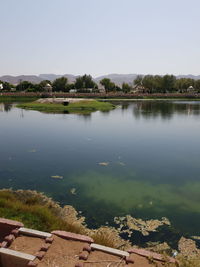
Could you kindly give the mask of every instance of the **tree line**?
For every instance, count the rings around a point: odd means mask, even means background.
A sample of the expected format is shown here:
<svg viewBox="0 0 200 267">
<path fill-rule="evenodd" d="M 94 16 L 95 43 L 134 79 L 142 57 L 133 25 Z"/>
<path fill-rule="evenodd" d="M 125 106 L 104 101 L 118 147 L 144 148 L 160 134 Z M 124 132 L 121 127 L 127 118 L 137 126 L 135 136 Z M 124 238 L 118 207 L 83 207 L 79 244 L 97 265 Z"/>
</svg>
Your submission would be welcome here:
<svg viewBox="0 0 200 267">
<path fill-rule="evenodd" d="M 137 92 L 150 93 L 166 93 L 181 92 L 179 93 L 187 92 L 189 88 L 193 88 L 195 92 L 200 92 L 200 80 L 196 80 L 189 78 L 181 78 L 177 79 L 174 75 L 166 75 L 162 76 L 158 75 L 146 75 L 144 76 L 138 75 L 135 80 L 131 83 L 124 83 L 120 86 L 116 84 L 108 78 L 103 78 L 99 83 L 99 85 L 93 80 L 91 75 L 85 75 L 76 78 L 75 82 L 69 83 L 66 77 L 57 78 L 52 82 L 48 80 L 44 80 L 37 84 L 32 83 L 28 81 L 21 81 L 18 85 L 13 85 L 7 82 L 0 81 L 0 83 L 2 86 L 1 91 L 10 91 L 14 90 L 18 91 L 37 92 L 41 92 L 45 91 L 45 87 L 47 84 L 51 85 L 53 92 L 68 92 L 71 90 L 75 90 L 78 92 L 98 92 L 100 86 L 104 88 L 106 92 L 121 92 L 128 93 L 132 92 L 139 93 Z"/>
<path fill-rule="evenodd" d="M 134 84 L 138 86 L 142 86 L 150 92 L 148 93 L 164 93 L 168 92 L 170 93 L 177 92 L 181 92 L 179 93 L 185 92 L 191 87 L 193 87 L 195 91 L 200 91 L 200 80 L 196 80 L 189 78 L 181 78 L 177 79 L 174 75 L 166 75 L 162 76 L 158 75 L 150 75 L 142 76 L 138 75 L 134 81 Z"/>
</svg>

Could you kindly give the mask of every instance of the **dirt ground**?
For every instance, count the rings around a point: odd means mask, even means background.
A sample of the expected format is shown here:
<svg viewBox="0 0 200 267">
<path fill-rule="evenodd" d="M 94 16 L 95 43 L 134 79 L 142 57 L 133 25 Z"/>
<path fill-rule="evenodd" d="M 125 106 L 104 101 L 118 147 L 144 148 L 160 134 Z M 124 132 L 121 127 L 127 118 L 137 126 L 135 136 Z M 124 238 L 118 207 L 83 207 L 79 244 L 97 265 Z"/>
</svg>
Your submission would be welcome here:
<svg viewBox="0 0 200 267">
<path fill-rule="evenodd" d="M 133 267 L 175 267 L 175 264 L 168 265 L 158 261 L 152 260 L 136 254 L 130 254 L 130 258 L 134 261 L 134 265 L 130 263 L 127 265 L 125 260 L 118 256 L 113 255 L 99 251 L 91 251 L 87 260 L 85 261 L 79 260 L 79 256 L 83 249 L 83 247 L 88 244 L 85 242 L 76 241 L 64 239 L 55 235 L 54 236 L 54 240 L 49 249 L 46 253 L 43 259 L 40 262 L 37 258 L 38 267 L 75 267 L 75 263 L 84 263 L 84 267 L 122 267 L 126 266 Z M 45 240 L 41 238 L 25 236 L 18 236 L 12 243 L 9 248 L 18 251 L 34 255 L 40 250 L 41 246 L 45 244 Z"/>
<path fill-rule="evenodd" d="M 40 263 L 39 262 L 38 267 L 48 267 L 46 266 L 53 267 L 74 267 L 78 260 L 78 257 L 83 248 L 86 243 L 77 241 L 67 240 L 64 239 L 56 236 L 54 236 L 54 240 L 51 246 Z"/>
<path fill-rule="evenodd" d="M 130 258 L 134 260 L 134 264 L 126 264 L 125 260 L 117 256 L 106 253 L 99 251 L 92 251 L 89 255 L 88 260 L 85 261 L 79 260 L 79 256 L 83 249 L 83 248 L 87 243 L 83 242 L 68 240 L 55 236 L 54 237 L 54 241 L 42 260 L 39 262 L 38 267 L 74 267 L 76 263 L 84 263 L 84 267 L 121 267 L 125 266 L 134 267 L 163 267 L 165 266 L 170 267 L 174 267 L 174 265 L 165 265 L 161 262 L 157 261 L 151 261 L 144 257 L 135 254 L 131 254 Z"/>
<path fill-rule="evenodd" d="M 19 236 L 13 241 L 9 248 L 9 249 L 13 249 L 13 250 L 29 254 L 34 255 L 38 252 L 43 244 L 45 244 L 45 243 L 44 239 L 35 237 L 23 236 Z"/>
</svg>

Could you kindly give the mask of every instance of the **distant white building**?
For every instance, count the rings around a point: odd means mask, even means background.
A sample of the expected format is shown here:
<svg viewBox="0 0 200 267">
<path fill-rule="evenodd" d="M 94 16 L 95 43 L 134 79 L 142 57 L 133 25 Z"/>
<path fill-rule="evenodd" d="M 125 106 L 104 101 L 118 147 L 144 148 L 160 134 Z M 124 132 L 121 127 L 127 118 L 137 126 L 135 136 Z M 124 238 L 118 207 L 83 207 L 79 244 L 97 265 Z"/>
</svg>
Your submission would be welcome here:
<svg viewBox="0 0 200 267">
<path fill-rule="evenodd" d="M 70 88 L 69 93 L 77 93 L 77 90 L 75 89 L 71 89 Z"/>
<path fill-rule="evenodd" d="M 99 83 L 98 88 L 99 93 L 106 93 L 105 87 L 101 84 L 100 85 Z"/>
<path fill-rule="evenodd" d="M 188 93 L 195 93 L 196 91 L 196 89 L 191 85 L 190 85 L 187 90 Z"/>
<path fill-rule="evenodd" d="M 0 83 L 0 90 L 3 90 L 3 85 L 4 84 Z"/>
<path fill-rule="evenodd" d="M 195 90 L 196 89 L 192 86 L 189 86 L 187 90 L 187 92 L 194 92 Z"/>
<path fill-rule="evenodd" d="M 44 87 L 43 89 L 47 92 L 50 92 L 51 94 L 52 90 L 52 87 L 48 82 Z"/>
<path fill-rule="evenodd" d="M 130 93 L 140 93 L 141 94 L 148 93 L 148 91 L 144 86 L 140 85 L 137 85 L 132 88 L 134 89 L 131 89 Z"/>
</svg>

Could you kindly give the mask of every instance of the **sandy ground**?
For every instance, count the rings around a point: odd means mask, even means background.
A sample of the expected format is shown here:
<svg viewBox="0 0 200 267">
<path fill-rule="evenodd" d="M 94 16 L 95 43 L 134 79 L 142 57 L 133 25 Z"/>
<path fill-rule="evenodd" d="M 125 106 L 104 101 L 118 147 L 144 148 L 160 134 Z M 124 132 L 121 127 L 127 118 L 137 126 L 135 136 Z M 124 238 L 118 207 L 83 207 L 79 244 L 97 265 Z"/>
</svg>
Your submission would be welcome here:
<svg viewBox="0 0 200 267">
<path fill-rule="evenodd" d="M 9 248 L 9 249 L 13 249 L 13 250 L 21 252 L 26 253 L 33 255 L 37 253 L 40 249 L 43 244 L 45 244 L 45 243 L 44 239 L 40 238 L 25 236 L 19 236 L 13 241 Z"/>
<path fill-rule="evenodd" d="M 54 235 L 54 240 L 49 249 L 46 253 L 43 259 L 40 262 L 37 258 L 38 267 L 74 267 L 76 263 L 84 263 L 84 267 L 121 267 L 125 266 L 134 267 L 165 267 L 163 266 L 171 267 L 175 267 L 175 264 L 168 265 L 158 261 L 148 259 L 144 257 L 134 254 L 130 254 L 130 259 L 134 260 L 134 264 L 129 263 L 128 266 L 124 259 L 117 256 L 106 253 L 99 251 L 91 251 L 87 260 L 85 261 L 79 260 L 79 256 L 83 249 L 83 247 L 88 243 L 84 242 L 76 241 L 64 239 Z M 18 251 L 34 255 L 40 250 L 41 246 L 45 244 L 44 239 L 35 237 L 23 236 L 19 236 L 14 240 L 9 248 Z"/>
<path fill-rule="evenodd" d="M 83 242 L 68 240 L 66 240 L 56 236 L 54 236 L 54 240 L 51 246 L 45 255 L 43 259 L 38 265 L 38 267 L 50 266 L 51 267 L 74 267 L 78 260 L 79 253 L 83 250 L 83 246 L 87 243 Z"/>
</svg>

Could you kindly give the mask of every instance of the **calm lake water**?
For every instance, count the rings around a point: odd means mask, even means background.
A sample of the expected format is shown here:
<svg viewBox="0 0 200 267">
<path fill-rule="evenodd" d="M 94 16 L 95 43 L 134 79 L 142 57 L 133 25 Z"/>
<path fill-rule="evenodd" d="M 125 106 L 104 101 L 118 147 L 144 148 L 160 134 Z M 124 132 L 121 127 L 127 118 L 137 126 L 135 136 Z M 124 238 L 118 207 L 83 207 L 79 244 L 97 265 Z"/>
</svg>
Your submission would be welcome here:
<svg viewBox="0 0 200 267">
<path fill-rule="evenodd" d="M 120 103 L 115 110 L 108 112 L 96 112 L 87 116 L 71 114 L 46 114 L 35 111 L 26 111 L 15 107 L 11 104 L 0 104 L 0 187 L 5 188 L 38 190 L 44 192 L 62 204 L 71 204 L 85 215 L 90 226 L 98 226 L 108 222 L 112 224 L 114 217 L 129 214 L 135 217 L 147 219 L 166 217 L 170 220 L 175 228 L 188 234 L 200 235 L 200 102 L 184 101 L 136 101 Z M 55 179 L 50 176 L 63 176 L 63 179 Z"/>
</svg>

